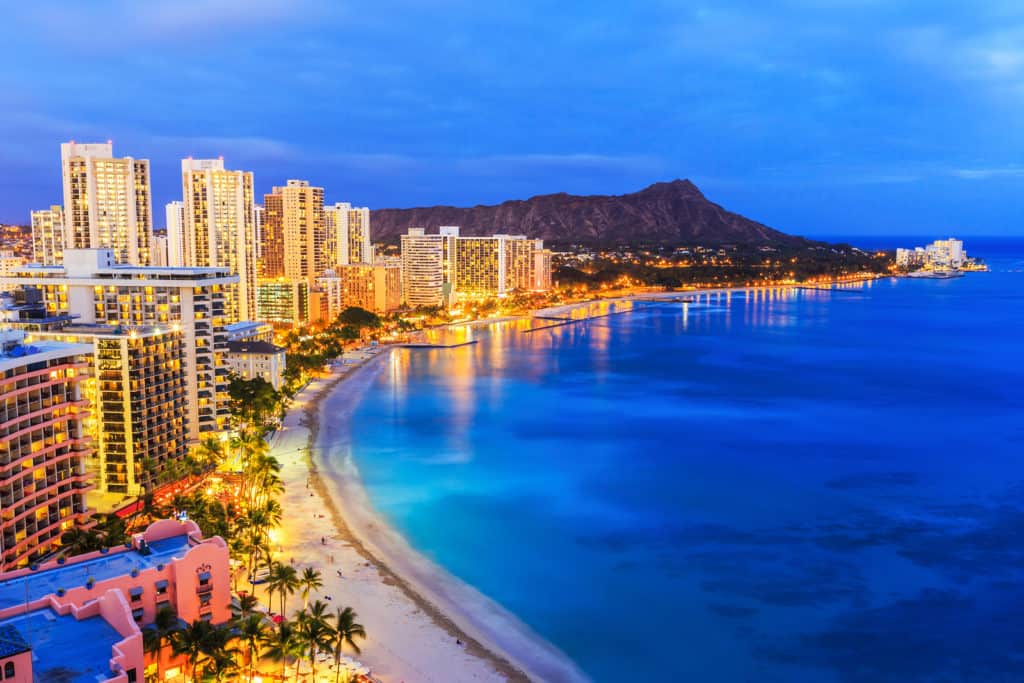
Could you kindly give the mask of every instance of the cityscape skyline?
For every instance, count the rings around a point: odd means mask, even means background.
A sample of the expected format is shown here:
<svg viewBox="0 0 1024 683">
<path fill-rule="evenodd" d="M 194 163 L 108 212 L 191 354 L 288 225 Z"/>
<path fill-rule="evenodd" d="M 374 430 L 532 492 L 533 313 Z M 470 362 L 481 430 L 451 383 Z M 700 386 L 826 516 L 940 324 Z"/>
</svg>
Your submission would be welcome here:
<svg viewBox="0 0 1024 683">
<path fill-rule="evenodd" d="M 112 1 L 82 11 L 64 2 L 18 8 L 1 33 L 10 47 L 11 67 L 0 79 L 10 99 L 0 121 L 12 143 L 0 153 L 11 175 L 0 193 L 0 222 L 27 223 L 30 210 L 59 203 L 53 184 L 53 140 L 114 140 L 120 153 L 151 161 L 154 207 L 176 199 L 178 161 L 184 157 L 229 159 L 233 167 L 253 170 L 257 197 L 293 177 L 340 191 L 346 200 L 373 208 L 490 203 L 548 193 L 624 194 L 659 180 L 690 177 L 717 201 L 787 232 L 806 235 L 903 233 L 1013 234 L 1019 214 L 1007 198 L 1020 177 L 1020 55 L 1015 41 L 1024 13 L 1011 2 L 994 2 L 969 10 L 948 2 L 924 11 L 913 4 L 815 7 L 795 0 L 767 9 L 732 1 L 715 7 L 570 5 L 540 16 L 529 4 L 513 8 L 447 8 L 445 38 L 437 41 L 417 28 L 436 19 L 431 9 L 392 2 L 358 14 L 324 2 L 287 3 L 261 0 L 236 17 L 237 3 L 222 0 L 207 5 L 135 7 Z M 204 108 L 173 106 L 185 95 L 208 103 Z M 339 43 L 329 39 L 343 25 L 353 38 Z"/>
</svg>

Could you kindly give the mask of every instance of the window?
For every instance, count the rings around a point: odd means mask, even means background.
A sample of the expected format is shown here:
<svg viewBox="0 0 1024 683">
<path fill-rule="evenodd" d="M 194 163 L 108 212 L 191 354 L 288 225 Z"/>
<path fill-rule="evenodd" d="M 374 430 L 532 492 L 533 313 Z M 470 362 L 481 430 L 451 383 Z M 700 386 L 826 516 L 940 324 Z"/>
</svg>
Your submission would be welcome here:
<svg viewBox="0 0 1024 683">
<path fill-rule="evenodd" d="M 142 587 L 134 587 L 129 590 L 130 597 L 132 602 L 140 601 L 143 593 Z"/>
<path fill-rule="evenodd" d="M 168 584 L 168 580 L 160 580 L 155 583 L 156 595 L 165 595 L 167 592 Z"/>
<path fill-rule="evenodd" d="M 9 661 L 4 666 L 4 678 L 12 678 L 15 674 L 15 666 L 13 662 Z"/>
</svg>

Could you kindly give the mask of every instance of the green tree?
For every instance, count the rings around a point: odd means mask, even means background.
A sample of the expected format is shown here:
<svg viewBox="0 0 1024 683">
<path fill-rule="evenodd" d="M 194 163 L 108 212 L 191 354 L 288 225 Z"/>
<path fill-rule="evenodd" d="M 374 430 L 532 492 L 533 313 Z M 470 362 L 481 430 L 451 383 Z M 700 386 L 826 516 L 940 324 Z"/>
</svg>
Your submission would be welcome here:
<svg viewBox="0 0 1024 683">
<path fill-rule="evenodd" d="M 339 683 L 340 677 L 340 662 L 344 645 L 350 646 L 357 655 L 362 651 L 355 641 L 356 638 L 365 639 L 366 635 L 364 627 L 355 621 L 358 616 L 352 608 L 347 606 L 337 610 L 334 620 L 330 625 L 334 636 L 333 650 L 336 674 L 335 683 Z"/>
<path fill-rule="evenodd" d="M 367 310 L 360 307 L 348 307 L 339 314 L 335 322 L 341 326 L 350 325 L 359 329 L 364 328 L 377 329 L 381 327 L 381 320 L 379 316 Z"/>
<path fill-rule="evenodd" d="M 286 617 L 286 601 L 287 597 L 296 593 L 300 586 L 300 579 L 296 570 L 294 567 L 277 562 L 271 568 L 267 584 L 268 593 L 277 593 L 280 599 L 280 613 L 282 617 Z"/>
<path fill-rule="evenodd" d="M 297 629 L 293 623 L 283 620 L 276 628 L 272 629 L 266 634 L 262 643 L 263 656 L 273 661 L 281 663 L 281 677 L 284 678 L 286 666 L 289 661 L 294 661 L 304 653 L 304 646 L 299 637 Z"/>
<path fill-rule="evenodd" d="M 158 680 L 164 680 L 161 671 L 162 651 L 165 646 L 172 643 L 176 633 L 181 630 L 181 624 L 174 610 L 166 606 L 159 609 L 156 613 L 153 622 L 142 629 L 144 651 L 148 652 L 153 654 L 157 667 L 156 675 Z"/>
<path fill-rule="evenodd" d="M 305 567 L 299 579 L 301 589 L 301 593 L 304 603 L 304 609 L 308 607 L 309 601 L 309 596 L 311 592 L 322 587 L 323 583 L 320 572 L 311 567 Z"/>
<path fill-rule="evenodd" d="M 267 636 L 268 631 L 267 622 L 263 615 L 254 613 L 243 617 L 234 622 L 238 636 L 246 645 L 246 660 L 248 664 L 249 680 L 252 680 L 256 661 L 260 658 L 261 647 Z"/>
<path fill-rule="evenodd" d="M 331 651 L 334 641 L 334 634 L 327 615 L 328 604 L 316 599 L 308 608 L 299 612 L 296 618 L 298 624 L 299 638 L 303 645 L 311 666 L 312 680 L 316 681 L 316 656 L 319 651 Z"/>
</svg>

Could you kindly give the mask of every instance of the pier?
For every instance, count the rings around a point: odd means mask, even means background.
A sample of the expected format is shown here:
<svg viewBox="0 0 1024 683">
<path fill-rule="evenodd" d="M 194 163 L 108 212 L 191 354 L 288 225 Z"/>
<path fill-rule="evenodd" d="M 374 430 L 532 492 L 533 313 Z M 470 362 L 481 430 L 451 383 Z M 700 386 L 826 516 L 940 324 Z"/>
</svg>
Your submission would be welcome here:
<svg viewBox="0 0 1024 683">
<path fill-rule="evenodd" d="M 475 344 L 478 342 L 474 339 L 466 341 L 446 344 L 442 343 L 420 342 L 413 342 L 403 343 L 396 345 L 402 348 L 425 349 L 447 349 L 460 347 Z"/>
</svg>

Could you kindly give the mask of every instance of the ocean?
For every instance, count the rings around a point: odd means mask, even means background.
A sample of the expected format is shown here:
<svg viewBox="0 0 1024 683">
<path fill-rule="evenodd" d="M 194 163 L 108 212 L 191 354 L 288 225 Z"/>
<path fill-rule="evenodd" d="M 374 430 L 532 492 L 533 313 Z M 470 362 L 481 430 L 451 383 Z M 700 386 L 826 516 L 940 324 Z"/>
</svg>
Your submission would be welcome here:
<svg viewBox="0 0 1024 683">
<path fill-rule="evenodd" d="M 529 332 L 525 323 L 502 323 L 471 331 L 477 344 L 442 350 L 400 350 L 382 365 L 351 418 L 351 451 L 374 508 L 420 552 L 513 613 L 574 660 L 594 681 L 1021 681 L 1024 672 L 1024 241 L 977 240 L 965 246 L 987 260 L 993 271 L 953 280 L 884 280 L 830 291 L 788 290 L 714 297 L 696 304 L 646 303 L 598 319 Z"/>
</svg>

